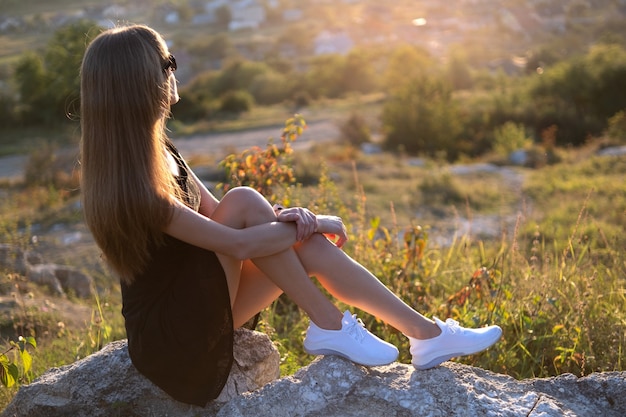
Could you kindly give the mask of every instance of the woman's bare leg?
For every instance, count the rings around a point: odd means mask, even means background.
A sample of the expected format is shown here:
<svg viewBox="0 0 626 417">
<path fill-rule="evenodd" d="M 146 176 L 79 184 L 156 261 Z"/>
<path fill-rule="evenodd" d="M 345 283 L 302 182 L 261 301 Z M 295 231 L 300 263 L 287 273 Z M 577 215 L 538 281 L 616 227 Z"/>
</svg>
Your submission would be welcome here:
<svg viewBox="0 0 626 417">
<path fill-rule="evenodd" d="M 223 255 L 218 255 L 226 273 L 231 294 L 231 305 L 237 309 L 238 321 L 245 321 L 252 315 L 266 307 L 279 294 L 277 289 L 262 280 L 268 277 L 275 286 L 285 292 L 320 327 L 327 329 L 341 329 L 341 313 L 319 289 L 308 276 L 315 275 L 324 287 L 338 299 L 372 314 L 409 336 L 422 339 L 437 336 L 440 331 L 436 325 L 403 302 L 366 269 L 352 259 L 321 235 L 314 235 L 306 241 L 298 244 L 292 249 L 273 255 L 252 260 L 259 270 L 252 274 L 253 269 L 242 270 L 243 262 Z M 232 227 L 241 228 L 275 220 L 275 215 L 269 203 L 259 194 L 248 188 L 241 187 L 226 194 L 212 216 L 215 220 Z"/>
<path fill-rule="evenodd" d="M 373 315 L 396 328 L 406 335 L 419 339 L 426 339 L 434 337 L 440 334 L 440 329 L 435 323 L 414 310 L 400 299 L 383 284 L 370 272 L 321 235 L 316 234 L 306 241 L 296 245 L 296 251 L 307 272 L 311 275 L 315 275 L 322 285 L 326 289 L 334 296 L 347 304 L 355 306 Z"/>
<path fill-rule="evenodd" d="M 220 254 L 218 256 L 226 274 L 234 314 L 238 323 L 252 311 L 259 312 L 281 293 L 276 288 L 283 291 L 319 326 L 326 329 L 341 329 L 342 314 L 332 302 L 324 295 L 310 278 L 294 249 L 291 248 L 277 254 L 252 260 L 258 269 L 254 269 L 239 260 Z M 234 228 L 242 228 L 277 220 L 271 206 L 262 195 L 249 188 L 242 187 L 233 189 L 224 196 L 212 215 L 214 220 Z M 273 286 L 264 281 L 263 278 L 270 278 Z M 259 291 L 256 298 L 253 291 Z"/>
<path fill-rule="evenodd" d="M 236 328 L 240 327 L 253 317 L 260 311 L 267 307 L 282 294 L 282 290 L 278 287 L 260 270 L 250 261 L 244 261 L 240 277 L 238 290 L 235 296 L 232 308 L 234 327 Z"/>
</svg>

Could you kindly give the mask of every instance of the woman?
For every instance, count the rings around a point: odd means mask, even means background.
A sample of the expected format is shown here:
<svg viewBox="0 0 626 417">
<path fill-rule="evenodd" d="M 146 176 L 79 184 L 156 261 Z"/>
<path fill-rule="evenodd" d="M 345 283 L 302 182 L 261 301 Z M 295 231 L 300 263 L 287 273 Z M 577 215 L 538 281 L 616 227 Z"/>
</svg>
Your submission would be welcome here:
<svg viewBox="0 0 626 417">
<path fill-rule="evenodd" d="M 368 271 L 339 249 L 347 238 L 344 225 L 339 217 L 315 214 L 304 208 L 288 208 L 275 211 L 262 195 L 247 187 L 234 188 L 219 201 L 195 176 L 165 134 L 165 123 L 170 113 L 170 106 L 179 100 L 174 72 L 178 66 L 160 35 L 146 26 L 135 25 L 103 31 L 88 47 L 81 67 L 82 188 L 85 219 L 107 261 L 120 276 L 130 357 L 138 370 L 177 400 L 202 406 L 218 396 L 226 381 L 232 362 L 233 332 L 284 292 L 311 318 L 303 348 L 311 354 L 336 354 L 367 366 L 388 364 L 397 359 L 399 350 L 368 332 L 348 310 L 343 315 L 309 278 L 314 275 L 333 296 L 370 313 L 403 332 L 410 340 L 413 366 L 418 369 L 431 368 L 452 357 L 476 353 L 494 344 L 501 337 L 500 327 L 492 326 L 474 330 L 461 328 L 455 321 L 431 321 L 405 304 Z M 339 237 L 335 244 L 324 236 L 331 234 Z"/>
</svg>

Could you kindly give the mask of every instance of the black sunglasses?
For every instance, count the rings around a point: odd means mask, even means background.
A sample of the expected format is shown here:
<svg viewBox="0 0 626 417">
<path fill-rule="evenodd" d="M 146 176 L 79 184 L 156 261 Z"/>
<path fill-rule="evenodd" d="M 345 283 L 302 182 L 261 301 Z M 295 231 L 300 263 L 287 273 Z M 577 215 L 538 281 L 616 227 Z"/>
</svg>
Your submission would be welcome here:
<svg viewBox="0 0 626 417">
<path fill-rule="evenodd" d="M 177 70 L 177 65 L 176 60 L 174 55 L 170 54 L 168 59 L 164 65 L 163 67 L 163 71 L 168 71 L 166 70 L 171 69 L 172 71 L 173 72 Z"/>
</svg>

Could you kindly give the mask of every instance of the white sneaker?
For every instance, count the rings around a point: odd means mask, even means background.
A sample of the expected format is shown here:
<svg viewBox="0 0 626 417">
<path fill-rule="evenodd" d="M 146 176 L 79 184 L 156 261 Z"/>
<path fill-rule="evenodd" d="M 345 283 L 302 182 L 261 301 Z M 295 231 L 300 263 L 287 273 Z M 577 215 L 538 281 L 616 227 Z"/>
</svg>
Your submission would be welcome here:
<svg viewBox="0 0 626 417">
<path fill-rule="evenodd" d="M 367 330 L 360 319 L 346 311 L 343 317 L 341 330 L 325 330 L 310 322 L 304 341 L 304 348 L 307 353 L 314 355 L 338 355 L 362 365 L 369 366 L 385 365 L 394 362 L 397 358 L 399 353 L 396 347 L 378 338 Z"/>
<path fill-rule="evenodd" d="M 486 349 L 499 340 L 502 334 L 501 328 L 495 325 L 476 329 L 469 329 L 462 327 L 455 320 L 447 319 L 445 323 L 435 317 L 434 321 L 440 327 L 442 331 L 440 335 L 430 339 L 417 339 L 409 337 L 410 345 L 410 351 L 412 355 L 412 363 L 416 369 L 421 370 L 432 368 L 452 358 L 477 353 Z"/>
</svg>

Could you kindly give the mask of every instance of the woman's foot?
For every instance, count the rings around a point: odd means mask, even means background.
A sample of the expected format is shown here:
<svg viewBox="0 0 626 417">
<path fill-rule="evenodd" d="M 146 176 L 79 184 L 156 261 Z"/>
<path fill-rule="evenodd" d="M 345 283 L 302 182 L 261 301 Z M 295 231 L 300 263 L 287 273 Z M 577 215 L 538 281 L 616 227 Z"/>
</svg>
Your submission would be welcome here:
<svg viewBox="0 0 626 417">
<path fill-rule="evenodd" d="M 399 353 L 396 347 L 378 338 L 366 329 L 360 319 L 346 311 L 342 320 L 342 328 L 338 330 L 325 330 L 310 322 L 304 341 L 304 348 L 307 353 L 315 355 L 338 355 L 362 365 L 369 366 L 385 365 L 395 361 Z"/>
<path fill-rule="evenodd" d="M 421 370 L 432 368 L 454 357 L 463 356 L 477 353 L 486 349 L 499 340 L 502 334 L 501 328 L 495 325 L 476 329 L 469 329 L 461 327 L 457 321 L 448 318 L 445 323 L 434 317 L 434 321 L 441 330 L 441 335 L 428 339 L 416 339 L 409 336 L 410 346 L 410 351 L 412 355 L 412 363 L 416 369 Z"/>
</svg>

